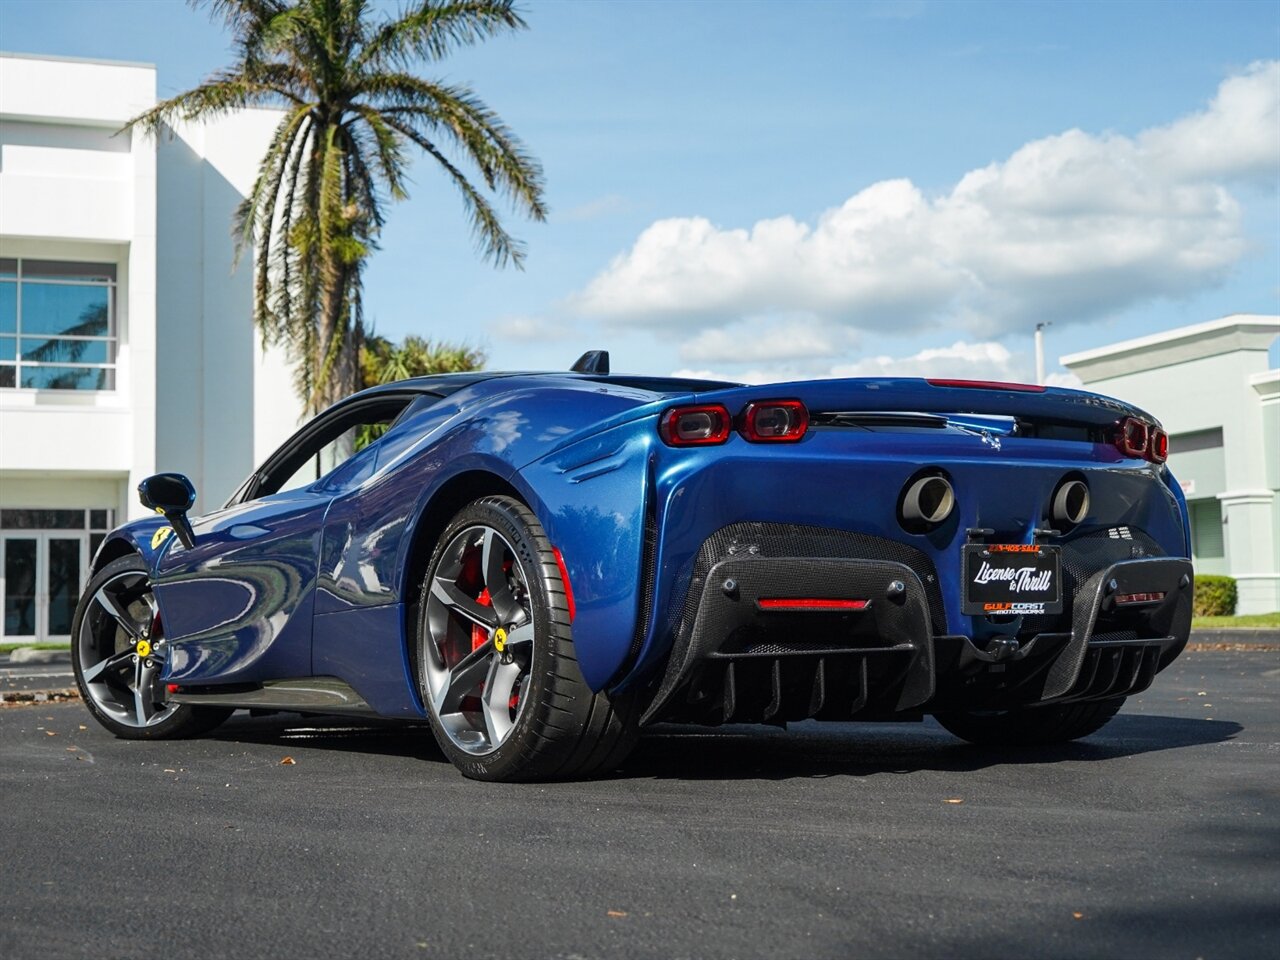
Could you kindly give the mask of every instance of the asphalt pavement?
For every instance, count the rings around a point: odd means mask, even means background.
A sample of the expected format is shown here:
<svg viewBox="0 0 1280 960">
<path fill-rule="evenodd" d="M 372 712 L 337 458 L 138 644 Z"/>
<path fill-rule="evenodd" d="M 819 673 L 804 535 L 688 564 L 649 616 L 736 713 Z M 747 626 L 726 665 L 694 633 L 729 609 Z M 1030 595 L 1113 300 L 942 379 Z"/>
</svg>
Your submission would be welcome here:
<svg viewBox="0 0 1280 960">
<path fill-rule="evenodd" d="M 1008 753 L 965 746 L 934 724 L 796 725 L 787 730 L 660 728 L 650 733 L 616 777 L 589 783 L 513 786 L 467 782 L 444 761 L 425 729 L 327 719 L 238 715 L 213 735 L 198 741 L 141 743 L 113 740 L 76 703 L 0 707 L 0 956 L 9 957 L 506 957 L 865 957 L 952 956 L 1261 958 L 1280 956 L 1280 652 L 1189 652 L 1097 735 L 1065 747 Z"/>
</svg>

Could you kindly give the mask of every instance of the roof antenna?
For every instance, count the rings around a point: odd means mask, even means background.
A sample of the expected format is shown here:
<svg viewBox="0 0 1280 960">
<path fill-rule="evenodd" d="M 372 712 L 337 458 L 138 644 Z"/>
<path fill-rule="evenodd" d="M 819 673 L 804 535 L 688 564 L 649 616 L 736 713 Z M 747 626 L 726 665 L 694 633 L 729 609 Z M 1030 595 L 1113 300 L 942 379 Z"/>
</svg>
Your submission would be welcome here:
<svg viewBox="0 0 1280 960">
<path fill-rule="evenodd" d="M 610 371 L 609 353 L 605 350 L 592 350 L 584 353 L 571 367 L 571 372 L 596 375 L 607 375 Z"/>
</svg>

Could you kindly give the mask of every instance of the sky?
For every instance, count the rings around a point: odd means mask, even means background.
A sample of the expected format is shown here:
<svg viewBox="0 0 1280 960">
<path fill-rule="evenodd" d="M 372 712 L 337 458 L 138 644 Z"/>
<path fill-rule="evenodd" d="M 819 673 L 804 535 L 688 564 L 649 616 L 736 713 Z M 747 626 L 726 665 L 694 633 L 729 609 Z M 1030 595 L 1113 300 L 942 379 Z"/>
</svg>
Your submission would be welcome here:
<svg viewBox="0 0 1280 960">
<path fill-rule="evenodd" d="M 366 313 L 382 336 L 413 334 L 482 347 L 494 369 L 561 369 L 587 349 L 610 349 L 614 370 L 650 374 L 684 372 L 757 382 L 824 376 L 933 375 L 1032 380 L 1034 328 L 1044 322 L 1050 382 L 1073 383 L 1058 357 L 1235 313 L 1280 314 L 1280 2 L 979 3 L 956 0 L 609 2 L 534 0 L 521 6 L 529 27 L 422 68 L 426 76 L 471 84 L 541 160 L 551 216 L 536 224 L 508 211 L 505 223 L 528 246 L 525 270 L 496 270 L 477 256 L 459 199 L 429 160 L 415 161 L 409 199 L 394 205 L 366 274 Z M 189 87 L 229 60 L 229 37 L 205 13 L 173 0 L 0 0 L 0 49 L 156 63 L 161 97 Z"/>
</svg>

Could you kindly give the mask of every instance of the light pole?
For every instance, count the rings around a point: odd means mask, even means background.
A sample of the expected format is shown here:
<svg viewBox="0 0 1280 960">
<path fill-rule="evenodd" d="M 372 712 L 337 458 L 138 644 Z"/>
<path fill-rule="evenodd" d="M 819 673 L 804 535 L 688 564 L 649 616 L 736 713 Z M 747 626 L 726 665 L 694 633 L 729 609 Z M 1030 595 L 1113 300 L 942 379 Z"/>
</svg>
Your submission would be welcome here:
<svg viewBox="0 0 1280 960">
<path fill-rule="evenodd" d="M 1035 345 L 1036 379 L 1037 385 L 1044 385 L 1045 381 L 1044 336 L 1044 329 L 1052 323 L 1050 320 L 1046 322 L 1038 322 L 1035 327 Z"/>
</svg>

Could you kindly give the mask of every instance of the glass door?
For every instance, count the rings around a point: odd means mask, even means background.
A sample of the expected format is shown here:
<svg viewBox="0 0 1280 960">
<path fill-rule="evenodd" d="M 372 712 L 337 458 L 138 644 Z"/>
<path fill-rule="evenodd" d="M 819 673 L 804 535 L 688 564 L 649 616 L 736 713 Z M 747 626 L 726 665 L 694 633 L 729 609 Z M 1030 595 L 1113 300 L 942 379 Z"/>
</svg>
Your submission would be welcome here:
<svg viewBox="0 0 1280 960">
<path fill-rule="evenodd" d="M 83 581 L 86 545 L 84 536 L 45 534 L 45 575 L 43 579 L 45 615 L 44 629 L 46 639 L 54 641 L 66 639 L 69 643 L 74 615 Z"/>
<path fill-rule="evenodd" d="M 39 555 L 40 536 L 36 534 L 4 536 L 0 543 L 3 557 L 0 561 L 3 577 L 0 587 L 3 597 L 3 639 L 7 642 L 27 640 L 34 641 L 38 635 L 38 623 L 37 586 L 40 574 Z"/>
<path fill-rule="evenodd" d="M 68 534 L 45 532 L 24 532 L 4 535 L 0 540 L 0 569 L 4 573 L 0 583 L 0 594 L 3 598 L 3 642 L 69 641 L 75 608 L 83 580 L 87 551 L 87 537 L 83 534 Z"/>
</svg>

